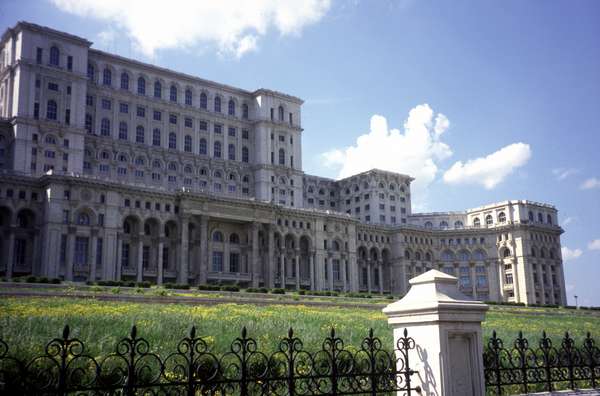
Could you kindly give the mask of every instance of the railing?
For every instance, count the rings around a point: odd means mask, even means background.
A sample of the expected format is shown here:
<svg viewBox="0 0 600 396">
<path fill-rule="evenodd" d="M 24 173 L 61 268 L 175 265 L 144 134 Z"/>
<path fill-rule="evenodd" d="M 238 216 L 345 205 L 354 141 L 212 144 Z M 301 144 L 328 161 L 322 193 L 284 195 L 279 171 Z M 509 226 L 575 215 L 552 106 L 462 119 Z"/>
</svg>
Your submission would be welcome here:
<svg viewBox="0 0 600 396">
<path fill-rule="evenodd" d="M 544 332 L 537 346 L 531 347 L 521 331 L 511 347 L 505 347 L 503 342 L 494 332 L 485 349 L 484 356 L 484 374 L 488 394 L 500 395 L 544 391 L 551 392 L 556 390 L 600 388 L 600 349 L 595 343 L 588 332 L 581 345 L 577 347 L 574 339 L 566 333 L 559 346 L 553 346 L 552 340 Z"/>
<path fill-rule="evenodd" d="M 194 327 L 178 344 L 176 351 L 164 357 L 153 351 L 148 342 L 139 336 L 134 325 L 129 336 L 119 340 L 113 353 L 101 357 L 88 355 L 83 341 L 71 336 L 67 325 L 60 338 L 53 339 L 45 346 L 43 354 L 27 360 L 11 355 L 7 343 L 0 339 L 0 394 L 24 394 L 65 395 L 70 393 L 85 394 L 122 394 L 126 395 L 149 394 L 202 395 L 373 395 L 390 394 L 401 391 L 410 396 L 412 391 L 420 392 L 420 388 L 411 386 L 411 377 L 415 372 L 409 368 L 408 350 L 415 349 L 415 343 L 405 329 L 392 352 L 382 349 L 381 341 L 370 332 L 358 347 L 345 346 L 333 329 L 316 352 L 306 351 L 301 340 L 295 336 L 292 329 L 281 339 L 274 352 L 268 354 L 259 351 L 256 341 L 248 336 L 245 327 L 226 353 L 218 355 L 211 351 L 207 341 L 197 335 Z"/>
</svg>

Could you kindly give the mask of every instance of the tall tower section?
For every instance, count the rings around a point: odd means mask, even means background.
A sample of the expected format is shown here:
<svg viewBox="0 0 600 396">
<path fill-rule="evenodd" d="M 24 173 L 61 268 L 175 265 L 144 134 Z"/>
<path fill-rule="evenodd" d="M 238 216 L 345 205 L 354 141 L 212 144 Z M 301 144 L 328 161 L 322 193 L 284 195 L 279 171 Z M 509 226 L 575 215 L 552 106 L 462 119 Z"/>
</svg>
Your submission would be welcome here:
<svg viewBox="0 0 600 396">
<path fill-rule="evenodd" d="M 302 144 L 301 137 L 302 130 L 301 123 L 301 107 L 303 103 L 302 99 L 265 89 L 260 89 L 254 92 L 255 104 L 254 108 L 256 112 L 254 156 L 256 160 L 256 166 L 254 178 L 256 199 L 267 201 L 286 206 L 297 207 L 303 207 L 303 180 L 301 148 Z"/>
</svg>

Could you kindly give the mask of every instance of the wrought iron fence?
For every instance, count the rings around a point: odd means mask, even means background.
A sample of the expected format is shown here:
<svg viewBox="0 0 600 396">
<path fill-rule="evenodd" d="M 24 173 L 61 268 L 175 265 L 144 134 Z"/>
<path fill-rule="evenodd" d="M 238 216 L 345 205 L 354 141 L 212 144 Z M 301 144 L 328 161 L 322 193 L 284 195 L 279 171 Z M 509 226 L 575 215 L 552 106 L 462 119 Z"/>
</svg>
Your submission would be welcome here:
<svg viewBox="0 0 600 396">
<path fill-rule="evenodd" d="M 188 335 L 179 342 L 175 351 L 164 357 L 153 351 L 148 341 L 139 336 L 135 325 L 129 335 L 118 342 L 114 352 L 102 357 L 92 357 L 86 350 L 84 342 L 72 336 L 67 325 L 61 337 L 53 339 L 45 346 L 43 354 L 29 359 L 21 359 L 11 354 L 7 343 L 0 339 L 0 394 L 33 394 L 56 395 L 78 394 L 171 395 L 378 395 L 400 391 L 409 396 L 420 389 L 411 385 L 411 376 L 415 373 L 409 366 L 408 351 L 415 348 L 415 342 L 405 331 L 391 352 L 383 349 L 380 339 L 374 336 L 372 329 L 359 347 L 348 347 L 333 329 L 317 351 L 311 352 L 304 349 L 303 343 L 291 329 L 280 341 L 273 353 L 261 353 L 256 341 L 249 337 L 245 328 L 241 331 L 241 335 L 231 342 L 229 351 L 220 355 L 212 351 L 205 339 L 197 335 L 193 326 Z"/>
<path fill-rule="evenodd" d="M 577 347 L 575 341 L 567 332 L 559 345 L 555 347 L 544 331 L 537 345 L 530 347 L 528 341 L 521 332 L 511 346 L 505 347 L 503 342 L 494 331 L 486 346 L 484 353 L 484 374 L 488 393 L 497 395 L 543 391 L 550 392 L 563 389 L 587 389 L 600 387 L 600 349 L 588 332 L 581 345 Z"/>
</svg>

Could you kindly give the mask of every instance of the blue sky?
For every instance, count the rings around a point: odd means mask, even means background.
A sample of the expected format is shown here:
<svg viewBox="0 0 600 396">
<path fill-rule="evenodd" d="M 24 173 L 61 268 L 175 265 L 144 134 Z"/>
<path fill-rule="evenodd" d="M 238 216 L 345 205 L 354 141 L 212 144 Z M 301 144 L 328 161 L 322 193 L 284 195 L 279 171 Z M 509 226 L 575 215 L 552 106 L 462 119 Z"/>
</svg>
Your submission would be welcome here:
<svg viewBox="0 0 600 396">
<path fill-rule="evenodd" d="M 600 162 L 597 154 L 600 141 L 600 4 L 596 1 L 354 1 L 299 0 L 272 2 L 259 6 L 249 1 L 224 1 L 210 7 L 181 0 L 159 2 L 149 8 L 138 7 L 132 1 L 4 0 L 0 5 L 0 29 L 12 26 L 19 20 L 26 20 L 87 37 L 97 48 L 250 90 L 265 87 L 303 97 L 303 164 L 305 172 L 332 177 L 373 165 L 421 176 L 413 198 L 418 209 L 427 211 L 458 210 L 507 199 L 526 199 L 556 204 L 563 227 L 562 245 L 570 250 L 564 255 L 567 287 L 570 304 L 576 293 L 582 305 L 600 305 L 600 290 L 595 283 L 600 277 Z"/>
</svg>

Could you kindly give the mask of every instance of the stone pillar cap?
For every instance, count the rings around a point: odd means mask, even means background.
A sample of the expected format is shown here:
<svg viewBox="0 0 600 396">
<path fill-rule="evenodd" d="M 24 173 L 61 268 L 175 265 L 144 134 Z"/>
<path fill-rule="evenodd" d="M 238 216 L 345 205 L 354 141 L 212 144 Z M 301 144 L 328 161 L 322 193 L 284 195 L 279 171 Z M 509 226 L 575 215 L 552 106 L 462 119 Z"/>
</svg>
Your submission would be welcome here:
<svg viewBox="0 0 600 396">
<path fill-rule="evenodd" d="M 480 301 L 476 301 L 460 292 L 458 288 L 457 278 L 433 269 L 408 281 L 412 286 L 407 294 L 401 299 L 386 306 L 383 311 L 390 319 L 394 317 L 409 316 L 418 321 L 417 317 L 422 317 L 422 320 L 443 320 L 444 317 L 450 319 L 449 314 L 454 317 L 463 313 L 467 316 L 475 315 L 474 320 L 488 310 L 488 306 Z M 470 321 L 467 317 L 460 320 Z"/>
</svg>

